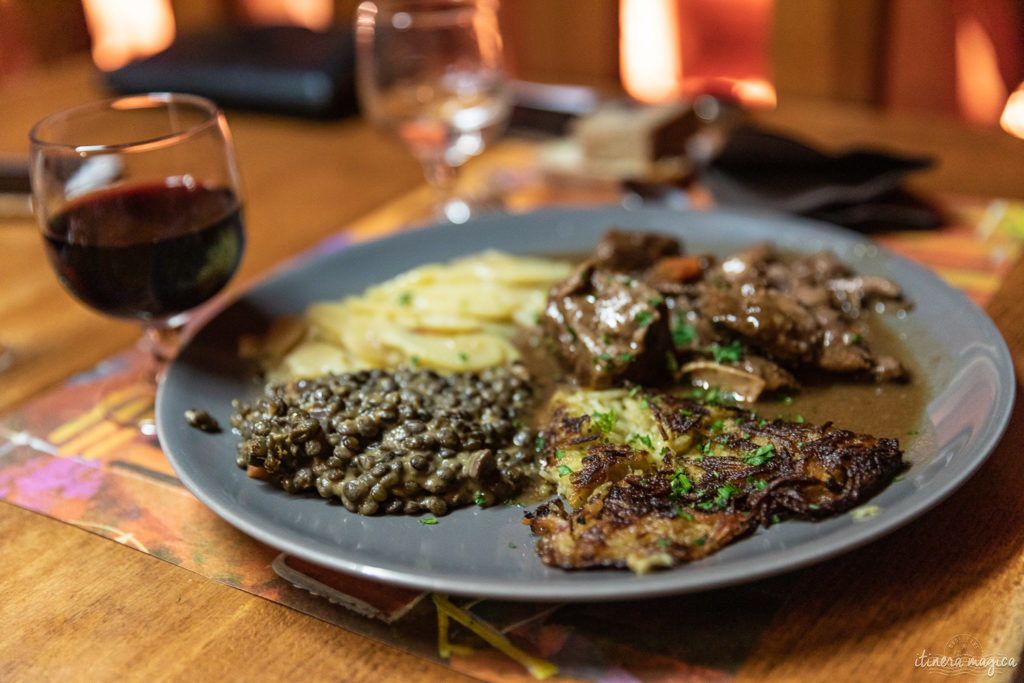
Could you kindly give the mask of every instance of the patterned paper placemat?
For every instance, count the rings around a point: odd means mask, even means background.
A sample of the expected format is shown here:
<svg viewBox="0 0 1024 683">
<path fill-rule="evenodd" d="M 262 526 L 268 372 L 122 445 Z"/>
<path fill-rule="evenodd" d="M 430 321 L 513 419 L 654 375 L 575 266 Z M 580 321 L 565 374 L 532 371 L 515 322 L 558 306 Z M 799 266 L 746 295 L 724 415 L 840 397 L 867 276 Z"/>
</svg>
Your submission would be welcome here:
<svg viewBox="0 0 1024 683">
<path fill-rule="evenodd" d="M 732 588 L 648 601 L 590 605 L 563 605 L 455 599 L 372 583 L 287 557 L 233 529 L 195 499 L 176 479 L 156 440 L 139 432 L 138 421 L 152 417 L 153 393 L 143 376 L 145 357 L 134 349 L 111 358 L 0 420 L 0 499 L 75 525 L 203 575 L 417 654 L 445 662 L 459 671 L 488 680 L 554 676 L 567 679 L 624 680 L 659 678 L 729 680 L 753 650 L 801 572 Z M 981 202 L 961 199 L 949 202 L 950 225 L 935 232 L 886 234 L 876 239 L 887 247 L 929 266 L 983 305 L 998 286 L 1024 241 L 1024 206 L 1001 201 Z M 328 240 L 317 249 L 336 248 L 381 234 L 382 230 L 366 229 Z"/>
</svg>

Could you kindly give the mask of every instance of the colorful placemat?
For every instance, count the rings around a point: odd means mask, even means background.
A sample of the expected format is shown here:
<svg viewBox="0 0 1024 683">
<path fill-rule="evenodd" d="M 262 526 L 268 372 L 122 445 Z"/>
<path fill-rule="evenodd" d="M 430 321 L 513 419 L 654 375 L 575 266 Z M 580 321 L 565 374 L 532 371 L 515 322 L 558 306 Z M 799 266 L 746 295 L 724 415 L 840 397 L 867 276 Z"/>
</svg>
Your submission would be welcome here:
<svg viewBox="0 0 1024 683">
<path fill-rule="evenodd" d="M 490 681 L 550 677 L 556 680 L 730 680 L 755 648 L 801 571 L 723 590 L 644 601 L 595 605 L 519 603 L 447 597 L 385 586 L 324 569 L 285 555 L 236 531 L 195 499 L 175 477 L 154 436 L 144 435 L 138 424 L 152 418 L 153 392 L 145 377 L 145 355 L 132 349 L 102 363 L 0 420 L 0 500 L 62 520 L 228 585 L 283 604 L 355 632 L 444 663 L 459 671 Z M 877 236 L 878 243 L 928 266 L 983 305 L 994 292 L 1024 243 L 1024 206 L 1008 202 L 956 199 L 946 202 L 949 226 L 928 233 L 894 233 Z M 364 220 L 363 226 L 326 241 L 316 249 L 334 249 L 387 232 Z"/>
</svg>

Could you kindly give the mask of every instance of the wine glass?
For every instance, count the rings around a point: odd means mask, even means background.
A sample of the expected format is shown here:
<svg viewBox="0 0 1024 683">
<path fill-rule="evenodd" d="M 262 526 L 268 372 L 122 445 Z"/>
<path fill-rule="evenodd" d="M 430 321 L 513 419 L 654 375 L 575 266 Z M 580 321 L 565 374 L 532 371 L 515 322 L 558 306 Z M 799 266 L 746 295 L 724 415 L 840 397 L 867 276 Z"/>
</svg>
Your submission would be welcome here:
<svg viewBox="0 0 1024 683">
<path fill-rule="evenodd" d="M 177 350 L 180 332 L 189 311 L 217 294 L 234 275 L 244 247 L 240 182 L 228 126 L 221 111 L 209 100 L 192 95 L 158 93 L 128 96 L 83 105 L 46 117 L 31 129 L 30 173 L 34 208 L 49 260 L 63 286 L 89 307 L 112 316 L 140 321 L 145 329 L 144 344 L 151 350 L 154 382 Z"/>
<path fill-rule="evenodd" d="M 427 181 L 436 190 L 438 218 L 458 223 L 466 221 L 473 212 L 472 201 L 456 195 L 457 169 L 470 158 L 477 155 L 504 129 L 511 107 L 502 66 L 502 41 L 498 23 L 497 4 L 495 0 L 373 0 L 360 3 L 356 13 L 357 78 L 360 105 L 374 123 L 396 134 L 423 165 Z"/>
</svg>

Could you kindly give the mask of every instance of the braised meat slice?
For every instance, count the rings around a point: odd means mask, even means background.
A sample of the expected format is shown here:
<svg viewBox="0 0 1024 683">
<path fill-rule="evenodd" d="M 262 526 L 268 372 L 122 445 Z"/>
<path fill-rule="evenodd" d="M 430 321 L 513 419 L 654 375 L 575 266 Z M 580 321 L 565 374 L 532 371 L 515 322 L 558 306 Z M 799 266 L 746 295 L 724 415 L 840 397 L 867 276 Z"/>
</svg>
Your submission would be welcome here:
<svg viewBox="0 0 1024 683">
<path fill-rule="evenodd" d="M 539 537 L 537 552 L 548 565 L 563 568 L 628 567 L 636 571 L 673 566 L 702 557 L 758 527 L 776 522 L 782 515 L 817 519 L 841 513 L 869 499 L 885 487 L 904 466 L 898 441 L 850 432 L 830 425 L 763 419 L 753 412 L 647 390 L 635 393 L 591 392 L 565 398 L 545 431 L 547 438 L 542 456 L 546 476 L 556 482 L 560 495 L 577 509 L 570 511 L 558 503 L 542 506 L 525 520 Z M 582 408 L 605 405 L 609 413 L 578 414 Z"/>
<path fill-rule="evenodd" d="M 874 353 L 865 339 L 858 318 L 869 305 L 908 307 L 899 285 L 879 277 L 852 274 L 830 251 L 783 260 L 770 244 L 760 244 L 718 263 L 707 255 L 684 255 L 676 239 L 659 234 L 611 230 L 604 235 L 593 257 L 551 289 L 542 320 L 544 332 L 555 342 L 554 348 L 580 385 L 593 389 L 635 384 L 660 385 L 682 380 L 706 387 L 721 381 L 738 399 L 755 400 L 761 393 L 799 388 L 799 374 L 805 371 L 833 373 L 882 380 L 901 380 L 908 374 L 897 358 Z"/>
<path fill-rule="evenodd" d="M 879 302 L 906 307 L 899 284 L 874 276 L 854 276 L 828 251 L 784 262 L 769 245 L 763 244 L 736 255 L 707 271 L 703 280 L 697 285 L 696 304 L 700 317 L 720 329 L 726 330 L 767 358 L 791 369 L 814 368 L 832 373 L 871 376 L 879 380 L 901 379 L 907 372 L 895 358 L 874 354 L 854 321 L 868 302 Z"/>
<path fill-rule="evenodd" d="M 555 340 L 558 353 L 581 385 L 591 387 L 607 387 L 621 384 L 625 381 L 659 384 L 665 381 L 666 353 L 671 347 L 667 309 L 664 297 L 639 279 L 621 272 L 600 269 L 591 261 L 583 264 L 566 280 L 556 284 L 550 292 L 542 320 L 544 332 Z"/>
<path fill-rule="evenodd" d="M 646 271 L 663 258 L 680 255 L 683 247 L 676 238 L 655 233 L 641 232 L 610 229 L 604 233 L 595 251 L 594 265 L 598 268 L 632 274 L 638 274 Z"/>
</svg>

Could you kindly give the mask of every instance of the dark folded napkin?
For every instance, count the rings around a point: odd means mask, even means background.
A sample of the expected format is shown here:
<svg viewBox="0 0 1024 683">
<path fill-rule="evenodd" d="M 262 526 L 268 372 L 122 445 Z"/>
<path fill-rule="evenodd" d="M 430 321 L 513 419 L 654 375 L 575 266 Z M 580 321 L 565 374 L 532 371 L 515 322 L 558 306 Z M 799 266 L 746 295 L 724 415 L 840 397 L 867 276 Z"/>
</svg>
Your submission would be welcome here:
<svg viewBox="0 0 1024 683">
<path fill-rule="evenodd" d="M 205 31 L 180 36 L 164 51 L 106 74 L 106 80 L 113 89 L 123 93 L 158 91 L 186 92 L 205 96 L 223 106 L 317 118 L 333 118 L 353 114 L 356 110 L 354 83 L 354 39 L 351 29 L 341 27 L 320 33 L 293 26 L 219 26 Z"/>
<path fill-rule="evenodd" d="M 923 157 L 908 157 L 866 150 L 852 150 L 839 155 L 825 154 L 803 143 L 781 135 L 744 125 L 732 130 L 718 154 L 701 171 L 701 179 L 711 192 L 718 204 L 763 208 L 815 218 L 866 232 L 888 230 L 936 228 L 943 223 L 936 208 L 900 187 L 907 174 L 931 167 L 933 160 Z"/>
</svg>

